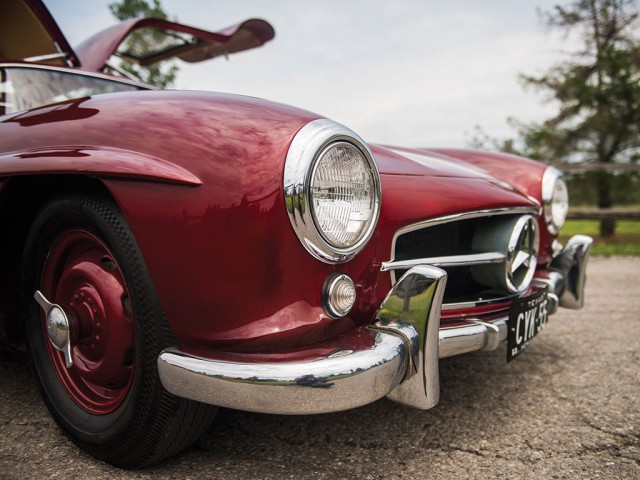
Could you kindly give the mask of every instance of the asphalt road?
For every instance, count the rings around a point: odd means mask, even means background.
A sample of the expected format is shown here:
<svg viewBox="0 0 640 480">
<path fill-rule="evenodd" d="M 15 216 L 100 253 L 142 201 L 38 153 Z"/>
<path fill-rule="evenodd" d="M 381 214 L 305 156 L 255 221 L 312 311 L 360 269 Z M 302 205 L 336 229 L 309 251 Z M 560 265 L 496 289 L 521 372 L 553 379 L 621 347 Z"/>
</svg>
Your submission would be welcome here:
<svg viewBox="0 0 640 480">
<path fill-rule="evenodd" d="M 493 352 L 481 352 L 441 361 L 441 403 L 430 411 L 418 411 L 383 400 L 351 412 L 303 417 L 273 416 L 222 410 L 208 434 L 197 445 L 175 458 L 150 469 L 126 472 L 97 461 L 78 451 L 51 421 L 27 366 L 16 362 L 0 361 L 0 478 L 80 478 L 84 479 L 165 478 L 218 478 L 229 479 L 268 478 L 371 479 L 386 478 L 476 478 L 639 479 L 640 471 L 640 258 L 593 259 L 590 265 L 586 309 L 579 311 L 561 310 L 521 356 L 507 365 L 504 346 Z"/>
</svg>

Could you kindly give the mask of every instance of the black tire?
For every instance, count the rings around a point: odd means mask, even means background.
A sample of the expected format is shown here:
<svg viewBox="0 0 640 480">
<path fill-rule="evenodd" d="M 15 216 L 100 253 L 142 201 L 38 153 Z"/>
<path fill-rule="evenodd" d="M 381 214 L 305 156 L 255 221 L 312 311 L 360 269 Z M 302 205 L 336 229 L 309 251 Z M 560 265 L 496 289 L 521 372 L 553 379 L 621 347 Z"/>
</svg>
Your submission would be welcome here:
<svg viewBox="0 0 640 480">
<path fill-rule="evenodd" d="M 174 396 L 163 388 L 158 376 L 157 359 L 163 348 L 177 344 L 165 318 L 141 254 L 123 215 L 111 199 L 84 195 L 55 198 L 41 208 L 32 224 L 26 242 L 22 265 L 21 288 L 29 348 L 36 375 L 45 401 L 52 415 L 63 430 L 78 446 L 93 456 L 122 468 L 132 468 L 150 465 L 177 453 L 198 439 L 208 427 L 216 411 L 214 407 Z M 77 361 L 77 370 L 60 368 L 56 350 L 52 348 L 46 333 L 44 315 L 33 297 L 35 290 L 48 290 L 49 300 L 70 312 L 75 308 L 64 291 L 74 269 L 64 262 L 82 261 L 82 249 L 109 257 L 103 262 L 125 289 L 122 298 L 122 311 L 112 317 L 123 323 L 128 315 L 132 318 L 131 333 L 121 334 L 136 347 L 127 351 L 121 372 L 118 362 L 112 369 L 118 373 L 118 380 L 105 387 L 92 379 L 87 383 L 81 362 Z M 93 337 L 72 341 L 76 355 L 81 356 Z M 104 283 L 97 282 L 99 294 L 111 295 Z M 91 328 L 102 332 L 102 323 L 95 323 Z M 76 337 L 88 328 L 77 326 Z M 110 318 L 105 314 L 103 323 L 107 324 Z M 108 274 L 98 271 L 99 278 Z M 126 349 L 126 340 L 119 343 Z"/>
</svg>

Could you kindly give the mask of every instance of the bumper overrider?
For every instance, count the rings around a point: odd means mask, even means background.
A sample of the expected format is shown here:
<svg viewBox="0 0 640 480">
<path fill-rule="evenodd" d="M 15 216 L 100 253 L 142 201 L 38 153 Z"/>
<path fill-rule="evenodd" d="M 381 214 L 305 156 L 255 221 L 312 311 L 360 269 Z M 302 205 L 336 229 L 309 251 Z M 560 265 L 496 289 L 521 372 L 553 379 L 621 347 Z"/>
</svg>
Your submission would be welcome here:
<svg viewBox="0 0 640 480">
<path fill-rule="evenodd" d="M 371 346 L 364 348 L 344 348 L 344 339 L 330 355 L 312 360 L 284 362 L 219 360 L 194 356 L 173 348 L 164 350 L 158 358 L 159 375 L 165 388 L 175 395 L 210 404 L 255 412 L 281 414 L 305 414 L 341 411 L 367 404 L 385 396 L 397 402 L 421 409 L 429 409 L 439 402 L 439 359 L 476 350 L 493 350 L 507 338 L 507 316 L 486 322 L 469 318 L 464 325 L 450 328 L 440 328 L 441 305 L 447 277 L 445 270 L 426 265 L 418 265 L 410 269 L 394 286 L 382 303 L 368 331 L 372 338 Z M 592 242 L 591 238 L 579 235 L 572 238 L 552 262 L 547 276 L 534 280 L 534 288 L 548 288 L 548 313 L 554 313 L 558 305 L 569 308 L 583 307 L 586 266 Z"/>
</svg>

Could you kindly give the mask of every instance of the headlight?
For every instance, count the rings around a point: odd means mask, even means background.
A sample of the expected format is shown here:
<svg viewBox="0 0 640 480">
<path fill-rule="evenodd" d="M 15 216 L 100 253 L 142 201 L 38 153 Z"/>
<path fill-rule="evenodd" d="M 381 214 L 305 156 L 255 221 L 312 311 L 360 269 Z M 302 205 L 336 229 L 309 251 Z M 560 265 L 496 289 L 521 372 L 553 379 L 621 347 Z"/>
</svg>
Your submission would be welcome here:
<svg viewBox="0 0 640 480">
<path fill-rule="evenodd" d="M 285 204 L 294 230 L 304 247 L 316 258 L 327 263 L 345 263 L 365 247 L 376 226 L 380 205 L 380 184 L 379 173 L 371 152 L 361 138 L 345 127 L 330 120 L 321 119 L 309 123 L 299 131 L 292 141 L 286 159 L 284 177 Z"/>
<path fill-rule="evenodd" d="M 568 213 L 569 205 L 568 189 L 566 184 L 562 177 L 562 172 L 553 167 L 547 167 L 543 176 L 542 183 L 542 197 L 544 205 L 544 215 L 547 228 L 551 234 L 557 234 L 564 224 Z"/>
</svg>

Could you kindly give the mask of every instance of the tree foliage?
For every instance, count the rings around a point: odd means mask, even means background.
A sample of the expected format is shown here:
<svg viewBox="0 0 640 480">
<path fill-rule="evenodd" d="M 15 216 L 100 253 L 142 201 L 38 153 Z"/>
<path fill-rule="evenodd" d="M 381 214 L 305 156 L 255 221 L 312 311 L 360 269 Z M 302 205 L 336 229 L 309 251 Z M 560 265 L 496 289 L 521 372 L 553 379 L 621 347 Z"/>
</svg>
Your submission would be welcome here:
<svg viewBox="0 0 640 480">
<path fill-rule="evenodd" d="M 566 39 L 579 39 L 580 49 L 567 55 L 565 61 L 550 68 L 543 76 L 522 75 L 521 79 L 524 85 L 547 94 L 549 100 L 558 104 L 558 111 L 554 116 L 540 123 L 526 123 L 513 119 L 509 120 L 519 134 L 514 143 L 503 145 L 522 155 L 554 162 L 569 162 L 573 161 L 602 163 L 625 162 L 638 162 L 640 158 L 640 59 L 639 14 L 637 0 L 575 0 L 565 6 L 556 6 L 551 12 L 542 12 L 542 18 L 550 28 L 562 30 Z M 611 173 L 603 171 L 598 174 L 597 189 L 599 208 L 611 208 Z M 482 130 L 478 130 L 473 139 L 474 145 L 487 144 L 500 147 L 500 143 L 490 139 Z M 603 221 L 600 232 L 604 235 L 612 235 L 615 226 L 613 222 Z"/>
<path fill-rule="evenodd" d="M 610 163 L 616 161 L 638 161 L 640 157 L 640 42 L 637 4 L 635 0 L 578 0 L 566 7 L 556 6 L 552 12 L 543 15 L 549 27 L 562 29 L 568 34 L 577 32 L 583 42 L 583 49 L 561 64 L 554 66 L 544 76 L 522 76 L 525 85 L 548 92 L 559 105 L 559 111 L 555 116 L 539 124 L 517 124 L 524 143 L 537 157 L 555 159 L 562 161 L 576 159 L 589 162 Z"/>
<path fill-rule="evenodd" d="M 143 82 L 163 88 L 172 86 L 178 70 L 177 64 L 170 62 L 157 63 L 147 66 L 141 66 L 121 59 L 119 67 Z M 124 20 L 135 18 L 150 17 L 168 20 L 168 15 L 162 7 L 159 0 L 121 0 L 109 4 L 110 12 L 119 20 Z M 143 55 L 153 50 L 167 40 L 163 33 L 152 29 L 142 29 L 131 34 L 125 43 L 125 49 L 136 54 Z"/>
</svg>

